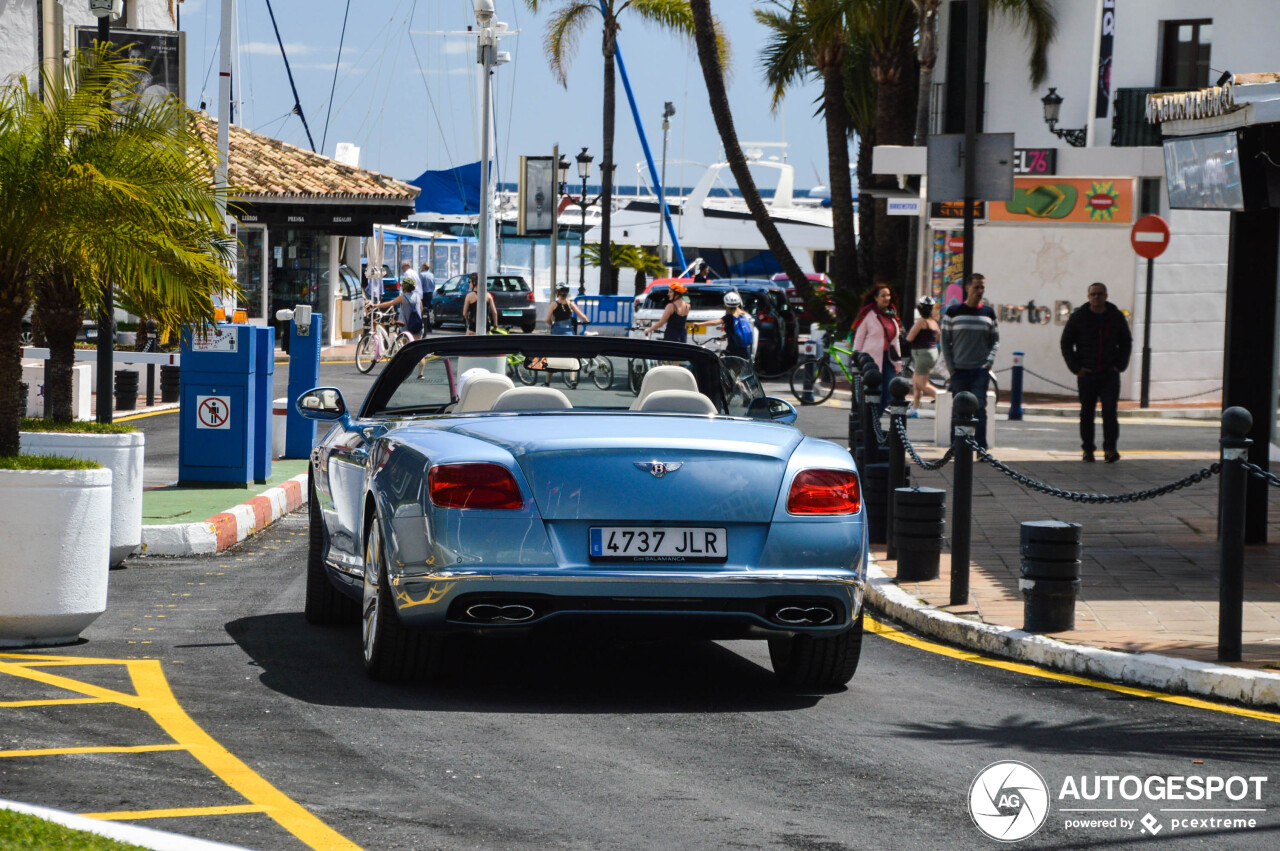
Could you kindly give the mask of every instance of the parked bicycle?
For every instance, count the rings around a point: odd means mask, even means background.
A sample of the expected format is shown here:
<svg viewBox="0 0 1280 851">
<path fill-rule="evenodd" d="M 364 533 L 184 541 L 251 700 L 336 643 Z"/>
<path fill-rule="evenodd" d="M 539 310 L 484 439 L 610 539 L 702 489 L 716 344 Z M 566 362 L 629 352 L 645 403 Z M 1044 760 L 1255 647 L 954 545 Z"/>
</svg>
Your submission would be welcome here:
<svg viewBox="0 0 1280 851">
<path fill-rule="evenodd" d="M 790 374 L 790 385 L 793 395 L 803 404 L 823 404 L 833 395 L 837 379 L 832 364 L 836 366 L 851 387 L 854 379 L 847 366 L 854 354 L 853 349 L 848 344 L 830 343 L 825 348 L 821 357 L 802 357 Z"/>
<path fill-rule="evenodd" d="M 380 359 L 385 358 L 390 359 L 407 343 L 413 341 L 413 337 L 395 322 L 396 308 L 375 309 L 367 306 L 364 321 L 364 330 L 356 345 L 355 354 L 356 366 L 361 373 L 369 373 Z"/>
</svg>

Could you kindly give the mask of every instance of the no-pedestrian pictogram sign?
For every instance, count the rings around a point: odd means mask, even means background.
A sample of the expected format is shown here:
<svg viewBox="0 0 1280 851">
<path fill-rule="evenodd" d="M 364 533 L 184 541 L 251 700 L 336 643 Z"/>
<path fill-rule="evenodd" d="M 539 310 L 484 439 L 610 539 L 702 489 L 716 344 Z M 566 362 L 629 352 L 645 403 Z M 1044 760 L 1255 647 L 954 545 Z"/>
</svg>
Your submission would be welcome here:
<svg viewBox="0 0 1280 851">
<path fill-rule="evenodd" d="M 196 396 L 197 420 L 196 429 L 216 429 L 227 430 L 231 428 L 230 423 L 231 401 L 229 396 Z"/>
<path fill-rule="evenodd" d="M 1170 238 L 1170 227 L 1164 219 L 1156 215 L 1147 215 L 1136 221 L 1131 230 L 1131 244 L 1134 251 L 1141 257 L 1151 261 L 1162 254 L 1168 246 Z"/>
</svg>

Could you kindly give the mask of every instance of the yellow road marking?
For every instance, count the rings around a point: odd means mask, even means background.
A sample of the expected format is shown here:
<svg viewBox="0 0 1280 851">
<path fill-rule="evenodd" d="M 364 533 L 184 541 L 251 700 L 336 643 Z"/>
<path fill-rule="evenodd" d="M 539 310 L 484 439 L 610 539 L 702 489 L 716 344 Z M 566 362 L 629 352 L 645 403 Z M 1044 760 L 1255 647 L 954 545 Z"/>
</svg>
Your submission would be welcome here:
<svg viewBox="0 0 1280 851">
<path fill-rule="evenodd" d="M 189 717 L 179 704 L 169 685 L 158 660 L 114 660 L 10 654 L 0 654 L 0 673 L 34 681 L 99 700 L 139 709 L 146 712 L 173 741 L 173 745 L 152 745 L 124 748 L 119 747 L 44 749 L 38 751 L 0 752 L 0 756 L 41 756 L 72 753 L 113 753 L 184 749 L 227 785 L 248 800 L 246 812 L 264 812 L 305 844 L 314 849 L 348 849 L 359 851 L 358 847 L 273 786 L 224 748 Z M 40 666 L 73 666 L 82 662 L 87 665 L 118 664 L 126 667 L 136 690 L 136 695 L 118 691 L 39 670 Z M 142 811 L 169 815 L 145 815 L 138 818 L 171 817 L 206 814 L 214 810 L 231 813 L 235 809 L 217 808 Z M 129 815 L 99 814 L 103 817 L 127 819 Z"/>
<path fill-rule="evenodd" d="M 0 758 L 26 757 L 76 754 L 139 753 L 167 751 L 187 750 L 183 744 L 158 744 L 156 745 L 128 746 L 92 746 L 0 751 Z"/>
<path fill-rule="evenodd" d="M 1029 664 L 999 659 L 974 652 L 937 644 L 910 634 L 896 627 L 867 616 L 865 622 L 868 631 L 890 640 L 925 651 L 976 664 L 1008 670 L 1012 672 L 1115 692 L 1132 696 L 1148 698 L 1194 708 L 1208 710 L 1280 724 L 1280 714 L 1216 703 L 1192 697 L 1175 695 L 1068 674 L 1045 670 Z"/>
<path fill-rule="evenodd" d="M 84 814 L 84 817 L 102 820 L 136 820 L 160 818 L 190 817 L 265 812 L 266 808 L 258 805 L 236 805 L 226 806 L 128 811 L 120 811 Z"/>
<path fill-rule="evenodd" d="M 114 417 L 112 422 L 126 422 L 165 414 L 178 413 L 180 409 L 176 408 L 171 408 L 160 411 L 146 412 L 120 417 Z"/>
<path fill-rule="evenodd" d="M 0 708 L 17 708 L 47 706 L 89 704 L 96 704 L 110 702 L 100 698 L 67 698 L 65 699 L 31 700 L 10 701 L 0 702 Z"/>
</svg>

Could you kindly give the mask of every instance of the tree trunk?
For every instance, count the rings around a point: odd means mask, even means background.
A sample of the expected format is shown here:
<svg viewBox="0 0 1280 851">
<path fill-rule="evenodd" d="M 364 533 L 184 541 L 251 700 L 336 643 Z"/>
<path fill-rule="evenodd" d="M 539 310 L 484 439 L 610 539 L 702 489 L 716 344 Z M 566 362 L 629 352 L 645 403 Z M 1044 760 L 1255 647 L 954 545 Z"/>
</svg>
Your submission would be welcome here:
<svg viewBox="0 0 1280 851">
<path fill-rule="evenodd" d="M 72 418 L 72 383 L 76 337 L 81 329 L 84 310 L 78 289 L 68 273 L 56 272 L 41 282 L 40 295 L 35 311 L 45 329 L 51 357 L 46 361 L 44 415 L 46 419 L 58 422 L 70 422 Z"/>
<path fill-rule="evenodd" d="M 861 281 L 873 281 L 875 274 L 873 248 L 876 234 L 875 201 L 874 197 L 862 191 L 859 195 L 858 261 L 859 273 Z M 859 188 L 869 188 L 873 186 L 872 159 L 875 137 L 873 133 L 859 137 L 859 150 L 856 167 Z"/>
<path fill-rule="evenodd" d="M 616 22 L 606 18 L 604 41 L 603 152 L 601 167 L 601 211 L 602 215 L 601 230 L 601 273 L 600 294 L 617 295 L 617 290 L 611 255 L 611 216 L 616 94 L 615 89 L 615 48 Z"/>
<path fill-rule="evenodd" d="M 856 261 L 857 246 L 853 216 L 853 192 L 849 164 L 847 128 L 849 124 L 843 81 L 843 56 L 832 56 L 831 61 L 823 70 L 823 91 L 827 142 L 834 250 L 828 269 L 836 293 L 855 294 L 861 290 Z M 840 317 L 842 327 L 851 317 Z"/>
<path fill-rule="evenodd" d="M 634 295 L 638 296 L 643 294 L 647 281 L 646 273 L 642 270 L 636 270 L 634 285 Z"/>
<path fill-rule="evenodd" d="M 917 11 L 919 40 L 916 53 L 919 66 L 919 83 L 918 87 L 914 139 L 915 146 L 926 146 L 929 133 L 929 121 L 934 70 L 937 59 L 936 41 L 937 33 L 937 12 L 939 0 L 912 0 Z"/>
<path fill-rule="evenodd" d="M 823 316 L 826 310 L 825 304 L 815 299 L 809 280 L 799 266 L 774 225 L 755 185 L 738 140 L 726 92 L 709 0 L 688 0 L 695 26 L 695 42 L 708 95 L 710 108 L 725 151 L 726 159 L 747 205 L 768 247 L 785 271 L 792 285 L 803 298 L 814 315 Z"/>
<path fill-rule="evenodd" d="M 22 378 L 20 334 L 23 317 L 30 303 L 18 294 L 20 287 L 6 284 L 3 289 L 5 298 L 0 299 L 0 457 L 17 456 L 20 450 L 19 428 L 21 418 L 26 414 L 22 404 L 21 382 Z"/>
</svg>

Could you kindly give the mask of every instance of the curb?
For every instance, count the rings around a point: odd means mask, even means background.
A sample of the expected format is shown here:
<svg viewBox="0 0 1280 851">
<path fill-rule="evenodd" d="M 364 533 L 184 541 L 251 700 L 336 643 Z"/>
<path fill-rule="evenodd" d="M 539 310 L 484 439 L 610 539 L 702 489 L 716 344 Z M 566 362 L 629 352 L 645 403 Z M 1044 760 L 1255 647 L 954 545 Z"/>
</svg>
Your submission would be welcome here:
<svg viewBox="0 0 1280 851">
<path fill-rule="evenodd" d="M 217 514 L 203 522 L 195 523 L 143 526 L 140 555 L 178 557 L 211 554 L 225 550 L 275 522 L 304 504 L 307 473 L 301 473 L 229 510 Z"/>
<path fill-rule="evenodd" d="M 875 610 L 935 638 L 994 656 L 1028 662 L 1058 671 L 1167 692 L 1241 703 L 1254 707 L 1274 708 L 1280 706 L 1280 674 L 1233 668 L 1229 666 L 1146 653 L 1127 653 L 1068 643 L 1014 628 L 972 621 L 928 606 L 896 585 L 873 560 L 868 563 L 867 601 Z"/>
<path fill-rule="evenodd" d="M 23 803 L 0 800 L 0 808 L 30 815 L 76 830 L 92 833 L 113 840 L 159 851 L 246 851 L 240 846 L 234 846 L 114 821 L 106 821 L 77 815 L 67 812 Z"/>
</svg>

